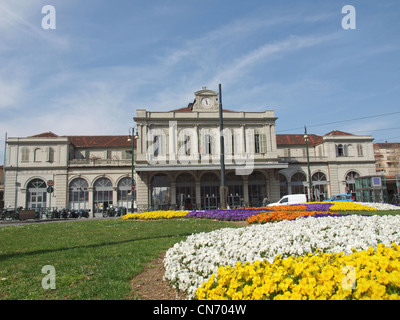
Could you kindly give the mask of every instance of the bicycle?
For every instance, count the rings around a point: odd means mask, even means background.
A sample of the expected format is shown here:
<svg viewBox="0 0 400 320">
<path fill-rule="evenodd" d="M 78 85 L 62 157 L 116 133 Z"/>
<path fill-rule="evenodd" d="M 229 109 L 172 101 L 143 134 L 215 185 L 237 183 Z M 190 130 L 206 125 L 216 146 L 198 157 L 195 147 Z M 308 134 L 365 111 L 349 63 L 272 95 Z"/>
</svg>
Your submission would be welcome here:
<svg viewBox="0 0 400 320">
<path fill-rule="evenodd" d="M 394 194 L 392 200 L 392 204 L 400 205 L 400 198 L 399 194 Z"/>
<path fill-rule="evenodd" d="M 5 221 L 19 220 L 19 216 L 18 209 L 17 210 L 9 208 L 7 208 L 3 210 L 2 214 L 1 219 Z"/>
</svg>

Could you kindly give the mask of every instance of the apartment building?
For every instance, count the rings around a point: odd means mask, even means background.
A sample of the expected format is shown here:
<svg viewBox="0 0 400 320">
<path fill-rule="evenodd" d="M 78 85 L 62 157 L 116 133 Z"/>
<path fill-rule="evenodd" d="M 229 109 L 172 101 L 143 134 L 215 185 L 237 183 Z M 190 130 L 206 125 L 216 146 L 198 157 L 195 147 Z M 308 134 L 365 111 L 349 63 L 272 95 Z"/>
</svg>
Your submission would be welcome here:
<svg viewBox="0 0 400 320">
<path fill-rule="evenodd" d="M 385 176 L 389 200 L 393 197 L 394 194 L 398 194 L 399 192 L 398 185 L 397 187 L 400 171 L 400 143 L 393 143 L 386 142 L 382 143 L 374 143 L 374 150 L 376 166 L 376 172 L 381 173 Z"/>
</svg>

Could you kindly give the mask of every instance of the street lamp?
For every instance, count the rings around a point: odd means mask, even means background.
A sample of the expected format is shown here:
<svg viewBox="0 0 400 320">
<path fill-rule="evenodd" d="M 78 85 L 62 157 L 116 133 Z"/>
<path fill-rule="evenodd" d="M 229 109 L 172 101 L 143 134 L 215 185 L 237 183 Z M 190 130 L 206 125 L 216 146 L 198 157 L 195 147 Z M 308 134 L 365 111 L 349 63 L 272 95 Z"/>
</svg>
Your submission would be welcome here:
<svg viewBox="0 0 400 320">
<path fill-rule="evenodd" d="M 307 160 L 308 171 L 309 189 L 309 201 L 311 201 L 312 195 L 312 181 L 310 165 L 309 156 L 309 150 L 308 145 L 309 135 L 308 137 L 306 126 L 305 127 L 304 139 L 306 144 Z"/>
<path fill-rule="evenodd" d="M 132 151 L 131 164 L 131 213 L 135 212 L 134 211 L 134 192 L 135 188 L 134 181 L 134 140 L 138 139 L 137 131 L 135 134 L 135 127 L 131 127 L 130 129 L 129 127 L 129 133 L 127 141 L 132 141 L 132 146 L 131 153 Z"/>
<path fill-rule="evenodd" d="M 227 188 L 225 185 L 225 173 L 224 142 L 224 137 L 222 133 L 223 131 L 223 119 L 222 98 L 222 93 L 221 84 L 219 84 L 219 110 L 220 132 L 220 161 L 221 175 L 220 196 L 220 200 L 221 204 L 220 205 L 221 209 L 226 209 L 227 207 L 226 200 L 227 192 Z"/>
</svg>

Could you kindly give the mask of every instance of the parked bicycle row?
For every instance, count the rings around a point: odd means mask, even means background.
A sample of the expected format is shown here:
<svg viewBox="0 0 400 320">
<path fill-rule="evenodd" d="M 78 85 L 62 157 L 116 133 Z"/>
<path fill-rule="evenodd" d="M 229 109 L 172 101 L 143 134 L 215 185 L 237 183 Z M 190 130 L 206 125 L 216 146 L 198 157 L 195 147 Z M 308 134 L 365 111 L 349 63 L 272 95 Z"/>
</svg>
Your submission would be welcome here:
<svg viewBox="0 0 400 320">
<path fill-rule="evenodd" d="M 15 209 L 9 207 L 2 210 L 1 213 L 0 219 L 6 221 L 35 219 L 33 220 L 50 219 L 69 219 L 90 218 L 90 209 L 70 209 L 64 208 L 60 209 L 54 208 L 44 208 L 24 209 L 23 207 L 19 207 Z M 126 208 L 116 207 L 110 206 L 100 213 L 103 217 L 116 217 L 121 216 L 126 213 Z"/>
</svg>

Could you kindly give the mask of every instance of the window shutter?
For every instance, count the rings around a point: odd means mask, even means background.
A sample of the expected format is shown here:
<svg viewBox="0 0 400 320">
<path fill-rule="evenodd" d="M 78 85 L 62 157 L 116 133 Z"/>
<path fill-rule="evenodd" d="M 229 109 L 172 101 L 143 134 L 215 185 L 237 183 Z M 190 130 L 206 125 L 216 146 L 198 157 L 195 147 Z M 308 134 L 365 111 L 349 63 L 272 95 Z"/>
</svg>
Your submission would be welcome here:
<svg viewBox="0 0 400 320">
<path fill-rule="evenodd" d="M 259 139 L 260 147 L 260 153 L 266 153 L 267 148 L 266 147 L 266 138 L 265 134 L 261 134 L 259 135 L 260 137 L 260 141 Z"/>
<path fill-rule="evenodd" d="M 181 156 L 185 154 L 184 141 L 186 135 L 183 134 L 182 131 L 178 134 L 177 148 L 178 147 L 177 153 Z"/>
<path fill-rule="evenodd" d="M 347 157 L 348 155 L 348 145 L 344 145 L 343 150 L 343 156 Z"/>
<path fill-rule="evenodd" d="M 246 142 L 245 146 L 246 150 L 245 150 L 247 154 L 253 154 L 254 156 L 255 150 L 255 133 L 253 129 L 248 129 L 250 130 L 246 130 Z"/>
<path fill-rule="evenodd" d="M 224 153 L 228 155 L 232 155 L 233 149 L 232 151 L 232 147 L 233 137 L 231 131 L 225 130 L 224 133 Z"/>
</svg>

